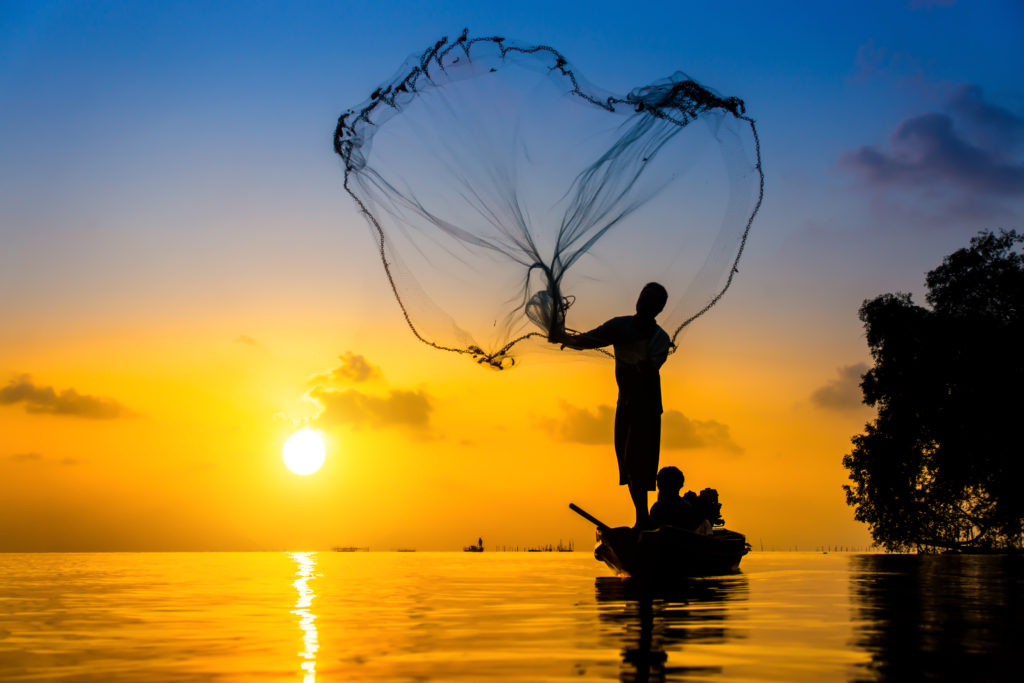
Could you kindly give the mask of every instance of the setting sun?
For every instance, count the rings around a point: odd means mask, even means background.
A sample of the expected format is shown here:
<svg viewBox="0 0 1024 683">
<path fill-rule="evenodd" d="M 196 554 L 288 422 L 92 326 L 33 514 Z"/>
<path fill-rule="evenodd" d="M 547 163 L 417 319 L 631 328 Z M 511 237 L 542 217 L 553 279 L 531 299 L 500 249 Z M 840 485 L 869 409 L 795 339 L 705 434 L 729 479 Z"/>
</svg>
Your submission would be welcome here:
<svg viewBox="0 0 1024 683">
<path fill-rule="evenodd" d="M 322 433 L 305 427 L 288 438 L 283 449 L 283 459 L 289 470 L 300 475 L 309 475 L 319 470 L 325 459 L 325 446 Z"/>
</svg>

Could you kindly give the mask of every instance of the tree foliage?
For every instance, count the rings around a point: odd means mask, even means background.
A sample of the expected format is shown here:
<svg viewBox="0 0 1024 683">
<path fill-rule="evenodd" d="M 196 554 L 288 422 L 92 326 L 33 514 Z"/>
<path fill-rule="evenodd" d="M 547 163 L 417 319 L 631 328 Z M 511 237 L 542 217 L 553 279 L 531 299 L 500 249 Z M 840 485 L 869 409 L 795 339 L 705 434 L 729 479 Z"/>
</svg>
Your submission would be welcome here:
<svg viewBox="0 0 1024 683">
<path fill-rule="evenodd" d="M 915 304 L 908 293 L 885 294 L 864 302 L 859 310 L 875 365 L 862 377 L 863 402 L 877 409 L 877 416 L 853 441 L 853 450 L 843 458 L 852 484 L 844 486 L 848 503 L 856 508 L 856 519 L 868 524 L 875 542 L 889 550 L 975 550 L 1020 547 L 1024 544 L 1024 463 L 1019 429 L 1024 411 L 1024 326 L 1021 315 L 1024 298 L 1024 259 L 1020 250 L 1024 234 L 982 232 L 926 275 L 928 308 Z"/>
</svg>

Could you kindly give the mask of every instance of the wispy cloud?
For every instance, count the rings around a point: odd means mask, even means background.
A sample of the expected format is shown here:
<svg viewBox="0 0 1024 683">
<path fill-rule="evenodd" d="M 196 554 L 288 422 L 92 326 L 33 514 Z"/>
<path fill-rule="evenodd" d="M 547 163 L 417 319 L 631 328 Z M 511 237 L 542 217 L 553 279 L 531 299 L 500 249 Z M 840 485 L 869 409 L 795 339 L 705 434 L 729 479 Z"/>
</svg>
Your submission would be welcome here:
<svg viewBox="0 0 1024 683">
<path fill-rule="evenodd" d="M 113 419 L 134 414 L 117 400 L 111 398 L 81 394 L 73 388 L 59 391 L 49 386 L 36 385 L 28 374 L 23 374 L 14 378 L 4 387 L 0 389 L 0 405 L 22 405 L 27 413 L 79 417 L 89 419 Z"/>
<path fill-rule="evenodd" d="M 18 453 L 9 455 L 5 458 L 9 461 L 22 463 L 37 462 L 41 462 L 43 459 L 43 455 L 36 452 L 25 452 L 23 453 Z"/>
<path fill-rule="evenodd" d="M 913 10 L 929 9 L 933 7 L 948 7 L 956 4 L 957 0 L 909 0 L 908 7 Z"/>
<path fill-rule="evenodd" d="M 892 80 L 902 89 L 910 88 L 916 91 L 932 92 L 937 86 L 927 76 L 927 64 L 910 52 L 903 50 L 895 50 L 885 45 L 877 44 L 873 39 L 869 39 L 857 47 L 854 57 L 854 71 L 849 79 L 854 82 L 862 82 L 879 79 L 884 80 Z"/>
<path fill-rule="evenodd" d="M 69 457 L 64 457 L 59 459 L 53 458 L 48 458 L 37 452 L 25 452 L 12 454 L 2 458 L 0 460 L 22 464 L 45 464 L 49 465 L 56 464 L 66 466 L 79 464 L 77 459 Z"/>
<path fill-rule="evenodd" d="M 860 386 L 861 378 L 868 371 L 868 366 L 863 362 L 837 368 L 837 377 L 830 380 L 811 394 L 811 400 L 815 405 L 828 410 L 844 411 L 856 409 L 863 406 Z"/>
<path fill-rule="evenodd" d="M 561 404 L 562 414 L 559 418 L 543 417 L 535 420 L 539 427 L 560 441 L 574 443 L 613 446 L 615 407 L 601 404 L 594 410 L 574 406 L 564 401 Z M 666 449 L 681 449 L 713 448 L 735 453 L 742 453 L 742 448 L 736 444 L 732 437 L 728 425 L 714 420 L 694 420 L 677 410 L 668 410 L 662 416 L 661 448 Z"/>
<path fill-rule="evenodd" d="M 310 381 L 311 385 L 332 383 L 337 384 L 360 383 L 383 378 L 380 368 L 371 364 L 363 355 L 347 351 L 339 357 L 341 364 L 331 370 L 313 377 Z"/>
</svg>

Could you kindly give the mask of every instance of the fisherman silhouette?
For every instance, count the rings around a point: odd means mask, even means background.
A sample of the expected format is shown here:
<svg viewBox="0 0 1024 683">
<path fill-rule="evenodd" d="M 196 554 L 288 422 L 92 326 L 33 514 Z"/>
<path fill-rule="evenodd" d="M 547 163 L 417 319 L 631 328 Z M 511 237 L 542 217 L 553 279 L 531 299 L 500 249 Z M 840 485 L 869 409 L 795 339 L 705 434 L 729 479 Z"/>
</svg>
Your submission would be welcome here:
<svg viewBox="0 0 1024 683">
<path fill-rule="evenodd" d="M 556 325 L 548 337 L 551 342 L 576 349 L 592 349 L 613 345 L 618 396 L 615 419 L 614 442 L 618 464 L 620 485 L 627 485 L 636 511 L 636 528 L 648 528 L 650 524 L 646 495 L 655 489 L 659 458 L 662 405 L 659 371 L 671 347 L 671 339 L 655 321 L 655 317 L 664 309 L 668 293 L 662 285 L 652 282 L 644 286 L 637 300 L 635 315 L 613 318 L 589 332 L 575 334 L 566 332 L 563 325 Z"/>
</svg>

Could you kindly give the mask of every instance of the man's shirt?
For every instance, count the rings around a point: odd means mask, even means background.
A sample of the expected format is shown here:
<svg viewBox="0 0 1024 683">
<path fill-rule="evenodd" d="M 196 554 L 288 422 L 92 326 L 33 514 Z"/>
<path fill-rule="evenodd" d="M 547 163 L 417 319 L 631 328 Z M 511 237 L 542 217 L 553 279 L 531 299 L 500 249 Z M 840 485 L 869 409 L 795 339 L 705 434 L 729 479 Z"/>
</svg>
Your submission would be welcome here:
<svg viewBox="0 0 1024 683">
<path fill-rule="evenodd" d="M 568 337 L 567 346 L 580 349 L 598 348 L 613 345 L 616 366 L 615 375 L 619 391 L 618 406 L 633 411 L 656 411 L 659 415 L 662 411 L 660 379 L 660 367 L 664 364 L 671 346 L 671 342 L 666 332 L 652 320 L 643 320 L 634 315 L 613 318 L 591 331 Z"/>
</svg>

